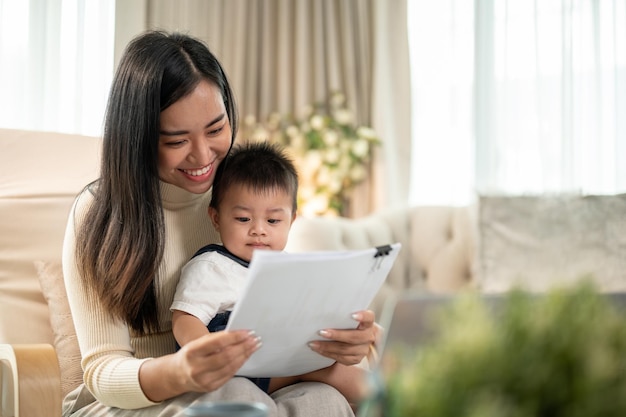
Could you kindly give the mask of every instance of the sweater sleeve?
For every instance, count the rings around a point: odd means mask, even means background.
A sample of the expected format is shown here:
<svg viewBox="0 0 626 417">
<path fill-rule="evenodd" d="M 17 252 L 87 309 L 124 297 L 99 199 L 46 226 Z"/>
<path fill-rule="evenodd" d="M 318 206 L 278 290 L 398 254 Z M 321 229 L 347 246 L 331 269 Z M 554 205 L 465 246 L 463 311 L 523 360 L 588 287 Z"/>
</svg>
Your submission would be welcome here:
<svg viewBox="0 0 626 417">
<path fill-rule="evenodd" d="M 75 247 L 76 230 L 80 227 L 88 207 L 93 200 L 89 191 L 84 191 L 77 199 L 71 211 L 67 225 L 63 247 L 63 272 L 69 303 L 73 317 L 82 358 L 81 364 L 84 372 L 84 383 L 97 400 L 106 405 L 126 409 L 135 409 L 155 405 L 144 394 L 139 382 L 139 368 L 146 359 L 137 359 L 131 346 L 129 330 L 126 324 L 113 318 L 97 303 L 91 302 L 82 284 L 82 279 L 76 266 Z"/>
</svg>

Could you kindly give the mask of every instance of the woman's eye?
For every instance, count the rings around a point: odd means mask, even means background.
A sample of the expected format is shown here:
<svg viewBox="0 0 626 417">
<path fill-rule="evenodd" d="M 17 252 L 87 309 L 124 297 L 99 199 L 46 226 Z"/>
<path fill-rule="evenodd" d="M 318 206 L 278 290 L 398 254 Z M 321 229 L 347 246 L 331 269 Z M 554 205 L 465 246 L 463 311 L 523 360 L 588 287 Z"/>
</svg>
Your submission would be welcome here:
<svg viewBox="0 0 626 417">
<path fill-rule="evenodd" d="M 165 143 L 166 146 L 171 147 L 178 147 L 182 146 L 185 142 L 185 140 L 176 140 L 174 141 L 170 141 Z"/>
<path fill-rule="evenodd" d="M 223 126 L 209 131 L 208 134 L 209 135 L 213 136 L 217 135 L 222 132 L 223 128 Z"/>
</svg>

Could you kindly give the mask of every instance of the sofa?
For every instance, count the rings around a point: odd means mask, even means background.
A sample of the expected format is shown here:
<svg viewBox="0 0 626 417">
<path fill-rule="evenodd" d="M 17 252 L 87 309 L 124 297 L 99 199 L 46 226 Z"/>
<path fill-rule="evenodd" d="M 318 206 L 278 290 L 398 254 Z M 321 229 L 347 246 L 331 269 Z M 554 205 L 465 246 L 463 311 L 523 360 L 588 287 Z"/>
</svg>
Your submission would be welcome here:
<svg viewBox="0 0 626 417">
<path fill-rule="evenodd" d="M 0 129 L 0 390 L 0 416 L 9 417 L 60 416 L 62 396 L 77 383 L 76 374 L 80 378 L 79 361 L 71 316 L 68 312 L 60 268 L 62 242 L 68 214 L 75 195 L 88 183 L 98 177 L 100 139 L 86 136 L 22 130 Z M 359 249 L 396 242 L 403 244 L 399 257 L 382 288 L 371 306 L 378 314 L 391 295 L 414 291 L 453 292 L 473 287 L 474 275 L 475 244 L 470 209 L 463 207 L 396 207 L 358 219 L 338 218 L 298 218 L 293 226 L 287 251 Z"/>
</svg>

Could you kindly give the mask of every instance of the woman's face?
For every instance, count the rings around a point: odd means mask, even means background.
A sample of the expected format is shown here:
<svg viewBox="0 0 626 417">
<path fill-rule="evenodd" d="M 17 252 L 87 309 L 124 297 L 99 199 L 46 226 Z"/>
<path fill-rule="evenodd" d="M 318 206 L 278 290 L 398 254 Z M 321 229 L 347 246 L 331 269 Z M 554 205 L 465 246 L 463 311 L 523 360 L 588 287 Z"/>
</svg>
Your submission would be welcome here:
<svg viewBox="0 0 626 417">
<path fill-rule="evenodd" d="M 191 93 L 177 101 L 161 112 L 160 119 L 160 131 L 158 156 L 159 176 L 162 181 L 175 185 L 192 193 L 200 194 L 209 190 L 212 185 L 217 167 L 227 154 L 230 147 L 232 134 L 228 117 L 220 90 L 214 85 L 206 81 L 201 81 Z"/>
</svg>

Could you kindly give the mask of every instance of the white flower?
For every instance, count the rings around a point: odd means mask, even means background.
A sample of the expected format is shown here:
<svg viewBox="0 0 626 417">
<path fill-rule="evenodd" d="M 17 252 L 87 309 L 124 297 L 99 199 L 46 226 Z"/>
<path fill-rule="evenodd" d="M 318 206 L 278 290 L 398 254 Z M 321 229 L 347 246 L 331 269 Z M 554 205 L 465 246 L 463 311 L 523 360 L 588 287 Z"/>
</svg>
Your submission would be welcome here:
<svg viewBox="0 0 626 417">
<path fill-rule="evenodd" d="M 332 175 L 328 166 L 324 165 L 322 165 L 321 167 L 320 165 L 318 172 L 317 171 L 316 181 L 318 185 L 323 185 L 321 184 L 327 185 L 330 181 L 332 177 Z"/>
<path fill-rule="evenodd" d="M 339 141 L 339 136 L 335 130 L 325 130 L 323 134 L 323 139 L 325 144 L 330 147 L 336 147 L 336 146 Z"/>
<path fill-rule="evenodd" d="M 364 139 L 360 139 L 352 143 L 352 149 L 351 149 L 353 154 L 360 159 L 364 159 L 368 156 L 369 148 L 369 144 L 367 140 Z"/>
<path fill-rule="evenodd" d="M 360 137 L 370 140 L 376 140 L 377 136 L 375 132 L 372 128 L 363 126 L 361 126 L 357 128 L 357 135 Z"/>
<path fill-rule="evenodd" d="M 303 158 L 302 169 L 306 176 L 311 176 L 323 166 L 323 160 L 322 156 L 319 151 L 312 150 L 305 153 Z"/>
<path fill-rule="evenodd" d="M 321 130 L 325 128 L 325 121 L 323 117 L 319 115 L 315 115 L 310 118 L 310 125 L 313 129 L 317 130 Z"/>
<path fill-rule="evenodd" d="M 342 190 L 343 184 L 343 175 L 333 175 L 327 185 L 327 187 L 330 193 L 335 194 L 340 194 L 338 193 Z"/>
<path fill-rule="evenodd" d="M 339 160 L 341 155 L 340 151 L 336 148 L 328 148 L 324 153 L 324 160 L 328 163 L 332 164 L 336 164 Z"/>
<path fill-rule="evenodd" d="M 292 138 L 298 136 L 300 132 L 298 128 L 294 125 L 289 125 L 285 130 L 286 135 Z"/>
</svg>

